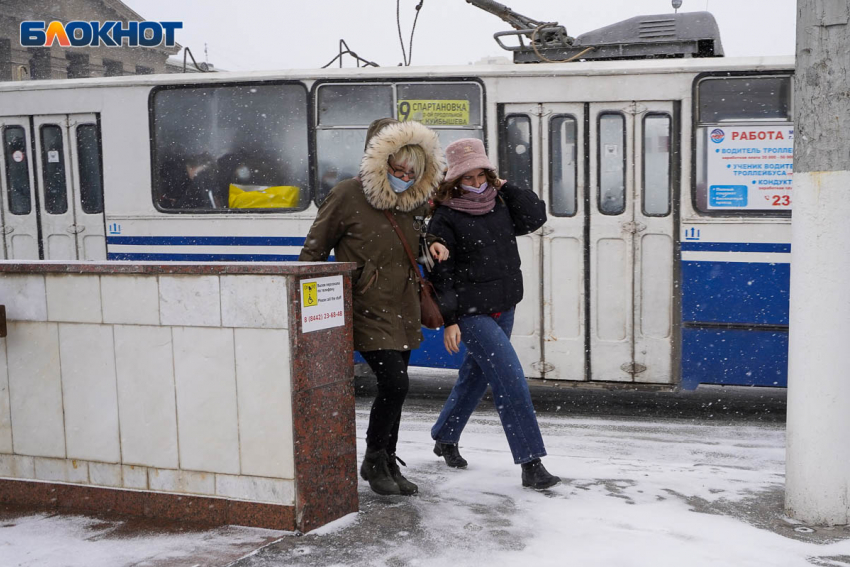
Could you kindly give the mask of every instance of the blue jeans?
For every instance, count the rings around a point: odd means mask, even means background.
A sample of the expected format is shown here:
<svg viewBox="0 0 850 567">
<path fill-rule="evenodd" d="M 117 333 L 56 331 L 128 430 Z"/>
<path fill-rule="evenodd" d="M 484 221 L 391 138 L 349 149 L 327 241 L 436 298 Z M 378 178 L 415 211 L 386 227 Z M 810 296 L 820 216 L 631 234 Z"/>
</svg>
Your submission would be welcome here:
<svg viewBox="0 0 850 567">
<path fill-rule="evenodd" d="M 463 316 L 458 322 L 461 332 L 461 338 L 467 349 L 457 380 L 431 432 L 432 439 L 439 442 L 457 444 L 471 415 L 483 396 L 489 383 L 492 390 L 495 405 L 502 423 L 515 463 L 520 464 L 545 456 L 546 452 L 522 367 L 510 340 L 514 319 L 514 309 L 503 313 L 496 319 L 488 315 Z"/>
</svg>

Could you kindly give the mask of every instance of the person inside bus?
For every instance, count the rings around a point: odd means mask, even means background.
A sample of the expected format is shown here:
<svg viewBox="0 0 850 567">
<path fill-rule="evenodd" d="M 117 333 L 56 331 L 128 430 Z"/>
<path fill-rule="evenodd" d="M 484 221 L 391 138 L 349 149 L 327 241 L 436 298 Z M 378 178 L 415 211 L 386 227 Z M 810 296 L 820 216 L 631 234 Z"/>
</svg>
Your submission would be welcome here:
<svg viewBox="0 0 850 567">
<path fill-rule="evenodd" d="M 168 209 L 208 209 L 226 206 L 226 200 L 223 204 L 219 198 L 217 189 L 218 179 L 216 161 L 207 152 L 198 154 L 166 160 L 160 171 L 160 186 L 162 191 L 159 201 L 160 205 Z"/>
<path fill-rule="evenodd" d="M 521 189 L 498 178 L 480 140 L 467 137 L 447 145 L 448 172 L 433 198 L 437 205 L 427 232 L 445 242 L 450 257 L 435 264 L 429 276 L 436 290 L 445 324 L 443 345 L 451 353 L 458 353 L 461 341 L 467 348 L 456 382 L 431 432 L 436 456 L 442 456 L 449 467 L 465 468 L 468 463 L 457 450 L 461 433 L 489 385 L 515 462 L 521 466 L 522 486 L 545 490 L 561 481 L 559 477 L 549 474 L 540 460 L 546 452 L 522 366 L 510 341 L 516 306 L 524 295 L 516 237 L 539 229 L 546 221 L 545 204 L 530 190 Z"/>
<path fill-rule="evenodd" d="M 406 253 L 384 211 L 389 211 L 401 229 L 409 246 L 416 249 L 429 208 L 428 202 L 445 169 L 445 159 L 436 132 L 417 122 L 399 122 L 389 117 L 373 122 L 368 129 L 365 153 L 361 161 L 359 177 L 342 181 L 334 186 L 320 207 L 299 257 L 299 261 L 325 261 L 333 249 L 337 260 L 357 263 L 358 270 L 353 278 L 354 346 L 376 374 L 378 393 L 372 405 L 366 437 L 366 453 L 359 472 L 375 493 L 412 495 L 419 488 L 401 474 L 398 463 L 404 464 L 396 455 L 400 419 L 409 384 L 407 370 L 411 352 L 422 342 L 419 288 Z M 429 249 L 437 259 L 447 259 L 447 249 L 435 241 Z"/>
<path fill-rule="evenodd" d="M 217 160 L 217 167 L 219 174 L 220 184 L 226 192 L 230 184 L 262 186 L 289 185 L 290 179 L 280 161 L 272 154 L 253 149 L 250 153 L 242 149 L 226 153 Z"/>
</svg>

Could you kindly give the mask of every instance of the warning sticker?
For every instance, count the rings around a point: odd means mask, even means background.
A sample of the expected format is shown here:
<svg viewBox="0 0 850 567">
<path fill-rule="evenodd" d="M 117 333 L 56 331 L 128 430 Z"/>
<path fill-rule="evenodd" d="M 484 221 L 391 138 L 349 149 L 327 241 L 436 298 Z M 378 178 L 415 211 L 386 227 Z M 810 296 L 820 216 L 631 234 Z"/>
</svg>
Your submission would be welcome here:
<svg viewBox="0 0 850 567">
<path fill-rule="evenodd" d="M 428 126 L 466 126 L 470 124 L 470 104 L 468 100 L 400 100 L 398 104 L 398 120 L 403 121 L 417 121 Z"/>
<path fill-rule="evenodd" d="M 308 307 L 318 305 L 317 290 L 317 284 L 314 280 L 313 282 L 302 282 L 302 299 L 304 307 Z"/>
<path fill-rule="evenodd" d="M 301 281 L 302 333 L 310 332 L 345 325 L 344 313 L 343 276 L 334 276 Z"/>
</svg>

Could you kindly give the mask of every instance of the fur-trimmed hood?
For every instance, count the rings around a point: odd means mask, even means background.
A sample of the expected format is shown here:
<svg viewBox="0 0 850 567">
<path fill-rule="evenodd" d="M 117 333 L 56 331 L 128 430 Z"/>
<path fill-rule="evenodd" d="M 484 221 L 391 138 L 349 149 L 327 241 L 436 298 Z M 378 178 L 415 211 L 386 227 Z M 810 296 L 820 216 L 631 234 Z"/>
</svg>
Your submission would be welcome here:
<svg viewBox="0 0 850 567">
<path fill-rule="evenodd" d="M 366 198 L 370 205 L 379 210 L 397 209 L 404 212 L 409 212 L 426 203 L 442 179 L 446 168 L 445 156 L 436 133 L 432 130 L 418 122 L 399 122 L 387 120 L 387 124 L 382 126 L 377 132 L 368 139 L 366 149 L 360 165 L 360 178 Z M 422 176 L 407 190 L 398 195 L 393 191 L 387 178 L 389 157 L 405 145 L 419 145 L 425 152 L 426 162 Z"/>
</svg>

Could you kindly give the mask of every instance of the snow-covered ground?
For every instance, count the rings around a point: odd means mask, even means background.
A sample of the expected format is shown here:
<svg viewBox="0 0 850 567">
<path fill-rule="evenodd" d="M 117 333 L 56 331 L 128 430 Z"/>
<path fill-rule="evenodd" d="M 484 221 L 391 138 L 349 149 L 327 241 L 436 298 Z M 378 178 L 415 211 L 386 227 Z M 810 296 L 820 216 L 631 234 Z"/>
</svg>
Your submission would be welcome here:
<svg viewBox="0 0 850 567">
<path fill-rule="evenodd" d="M 207 552 L 197 565 L 228 565 L 238 556 L 235 567 L 322 565 L 453 566 L 677 566 L 850 566 L 850 531 L 840 528 L 810 532 L 783 517 L 784 429 L 780 425 L 746 421 L 707 424 L 690 421 L 587 418 L 548 413 L 539 417 L 549 455 L 543 462 L 565 482 L 544 493 L 521 488 L 519 467 L 513 464 L 497 416 L 486 402 L 473 418 L 462 438 L 461 451 L 471 464 L 467 470 L 451 470 L 431 453 L 430 426 L 440 406 L 416 399 L 406 407 L 398 453 L 409 465 L 403 472 L 421 487 L 416 497 L 379 497 L 360 482 L 361 511 L 304 536 L 231 527 L 183 534 L 132 534 L 121 537 L 90 537 L 98 531 L 83 518 L 31 516 L 14 520 L 13 526 L 0 528 L 0 564 L 48 567 L 74 565 L 184 565 L 192 553 Z M 370 400 L 358 398 L 357 421 L 361 456 Z M 247 552 L 275 538 L 281 538 L 256 553 Z"/>
<path fill-rule="evenodd" d="M 0 567 L 189 567 L 215 565 L 226 565 L 281 537 L 285 532 L 228 526 L 213 529 L 183 528 L 171 524 L 166 527 L 154 522 L 130 520 L 126 522 L 78 515 L 42 513 L 22 516 L 11 510 L 4 511 L 0 506 Z"/>
<path fill-rule="evenodd" d="M 803 534 L 781 514 L 784 476 L 784 427 L 739 422 L 722 425 L 678 421 L 581 418 L 548 414 L 539 418 L 549 454 L 543 462 L 565 482 L 543 493 L 521 488 L 519 467 L 513 464 L 496 413 L 486 406 L 479 409 L 462 437 L 461 452 L 470 463 L 468 470 L 451 470 L 433 455 L 429 430 L 438 408 L 418 406 L 405 414 L 398 453 L 409 465 L 403 472 L 421 487 L 419 497 L 375 497 L 361 481 L 361 512 L 355 519 L 345 518 L 337 531 L 278 542 L 237 566 L 284 565 L 497 566 L 713 566 L 850 566 L 850 533 L 840 528 Z M 358 431 L 365 431 L 369 408 L 364 400 L 358 404 Z"/>
</svg>

